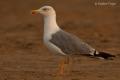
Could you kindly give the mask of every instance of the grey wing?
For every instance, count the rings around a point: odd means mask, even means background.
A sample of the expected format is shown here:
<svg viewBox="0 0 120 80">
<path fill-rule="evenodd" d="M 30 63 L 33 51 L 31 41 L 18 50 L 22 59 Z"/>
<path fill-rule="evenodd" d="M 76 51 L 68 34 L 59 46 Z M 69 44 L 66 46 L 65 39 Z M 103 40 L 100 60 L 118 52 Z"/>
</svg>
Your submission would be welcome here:
<svg viewBox="0 0 120 80">
<path fill-rule="evenodd" d="M 52 39 L 49 41 L 51 42 L 58 47 L 66 54 L 87 54 L 91 53 L 92 50 L 93 52 L 93 48 L 87 44 L 85 43 L 81 40 L 75 36 L 61 30 L 56 33 L 52 35 Z"/>
</svg>

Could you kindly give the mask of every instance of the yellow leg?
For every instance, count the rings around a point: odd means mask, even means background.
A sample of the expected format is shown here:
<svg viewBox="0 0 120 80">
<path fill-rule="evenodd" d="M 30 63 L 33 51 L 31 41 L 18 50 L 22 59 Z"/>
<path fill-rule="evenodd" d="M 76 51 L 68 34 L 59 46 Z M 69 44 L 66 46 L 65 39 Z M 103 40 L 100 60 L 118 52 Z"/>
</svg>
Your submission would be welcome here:
<svg viewBox="0 0 120 80">
<path fill-rule="evenodd" d="M 59 67 L 60 67 L 59 75 L 63 75 L 65 70 L 65 66 L 66 68 L 65 64 L 69 64 L 69 57 L 67 56 L 66 55 L 64 59 L 60 61 Z"/>
<path fill-rule="evenodd" d="M 64 74 L 65 62 L 63 59 L 60 64 L 60 75 L 63 75 Z"/>
</svg>

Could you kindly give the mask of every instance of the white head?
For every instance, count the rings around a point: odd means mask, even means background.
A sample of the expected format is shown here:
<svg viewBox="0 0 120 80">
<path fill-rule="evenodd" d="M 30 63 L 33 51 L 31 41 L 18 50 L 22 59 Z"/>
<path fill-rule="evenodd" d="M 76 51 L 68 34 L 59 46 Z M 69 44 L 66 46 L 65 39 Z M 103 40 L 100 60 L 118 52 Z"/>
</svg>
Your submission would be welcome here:
<svg viewBox="0 0 120 80">
<path fill-rule="evenodd" d="M 44 6 L 36 10 L 32 10 L 32 14 L 34 14 L 32 15 L 40 13 L 41 14 L 44 16 L 56 15 L 54 8 L 50 6 Z"/>
<path fill-rule="evenodd" d="M 56 14 L 54 8 L 50 6 L 44 6 L 36 10 L 32 10 L 32 13 L 33 15 L 38 14 L 42 14 L 44 17 L 44 35 L 46 35 L 46 36 L 51 34 L 54 33 L 60 29 L 58 25 L 57 26 L 56 18 Z"/>
</svg>

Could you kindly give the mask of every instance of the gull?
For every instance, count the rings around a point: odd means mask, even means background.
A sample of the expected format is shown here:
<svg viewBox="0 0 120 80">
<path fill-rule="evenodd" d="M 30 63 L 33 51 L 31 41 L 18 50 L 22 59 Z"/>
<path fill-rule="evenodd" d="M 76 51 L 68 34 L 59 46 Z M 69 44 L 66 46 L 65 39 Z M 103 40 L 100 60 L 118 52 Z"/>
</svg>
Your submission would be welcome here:
<svg viewBox="0 0 120 80">
<path fill-rule="evenodd" d="M 63 55 L 64 56 L 69 56 L 73 57 L 72 56 L 77 54 L 82 56 L 87 55 L 102 59 L 109 59 L 113 57 L 114 57 L 116 56 L 105 52 L 100 52 L 94 48 L 90 46 L 90 45 L 86 43 L 76 36 L 65 31 L 61 29 L 58 25 L 56 21 L 56 13 L 54 8 L 50 6 L 44 6 L 36 10 L 32 10 L 32 14 L 35 15 L 35 14 L 39 14 L 43 15 L 44 21 L 44 28 L 43 39 L 44 43 L 48 49 L 54 53 Z M 63 74 L 64 70 L 64 65 L 65 61 L 62 61 L 61 63 L 60 70 L 60 74 Z"/>
</svg>

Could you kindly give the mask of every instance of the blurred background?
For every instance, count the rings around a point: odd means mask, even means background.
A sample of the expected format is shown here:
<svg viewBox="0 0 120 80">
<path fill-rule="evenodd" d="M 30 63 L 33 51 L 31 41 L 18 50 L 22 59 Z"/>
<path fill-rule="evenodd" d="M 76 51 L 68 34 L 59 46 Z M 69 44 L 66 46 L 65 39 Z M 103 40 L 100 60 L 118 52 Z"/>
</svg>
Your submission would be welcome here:
<svg viewBox="0 0 120 80">
<path fill-rule="evenodd" d="M 120 63 L 119 59 L 120 55 L 120 1 L 118 0 L 1 0 L 0 3 L 0 80 L 82 80 L 80 79 L 87 80 L 117 80 L 120 76 Z M 57 15 L 57 21 L 61 28 L 71 33 L 76 35 L 94 47 L 98 50 L 109 52 L 113 54 L 118 56 L 115 60 L 109 61 L 103 61 L 89 58 L 79 57 L 74 58 L 73 62 L 69 68 L 65 71 L 65 75 L 61 77 L 62 76 L 58 76 L 56 77 L 55 75 L 58 70 L 58 63 L 62 56 L 59 56 L 50 52 L 49 51 L 44 45 L 42 41 L 43 33 L 43 17 L 40 15 L 36 15 L 34 16 L 30 14 L 31 10 L 40 8 L 41 7 L 45 5 L 49 5 L 54 7 L 56 11 Z M 99 4 L 101 3 L 108 3 L 106 4 Z"/>
</svg>

